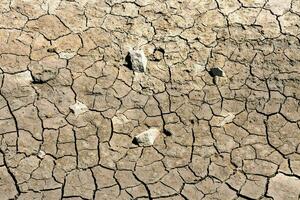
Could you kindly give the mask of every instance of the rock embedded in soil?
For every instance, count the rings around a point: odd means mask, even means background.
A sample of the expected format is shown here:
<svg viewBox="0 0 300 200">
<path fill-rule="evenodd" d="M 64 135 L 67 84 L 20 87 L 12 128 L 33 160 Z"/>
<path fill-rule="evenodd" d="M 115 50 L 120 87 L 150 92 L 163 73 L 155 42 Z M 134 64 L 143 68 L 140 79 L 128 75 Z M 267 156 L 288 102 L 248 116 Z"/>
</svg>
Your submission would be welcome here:
<svg viewBox="0 0 300 200">
<path fill-rule="evenodd" d="M 146 72 L 147 66 L 147 59 L 143 51 L 141 50 L 130 50 L 128 55 L 129 57 L 128 64 L 131 69 L 136 72 Z"/>
<path fill-rule="evenodd" d="M 224 70 L 218 67 L 214 67 L 216 68 L 211 68 L 209 72 L 209 74 L 213 77 L 213 81 L 215 85 L 224 85 L 227 81 L 227 80 Z"/>
<path fill-rule="evenodd" d="M 41 159 L 43 159 L 46 155 L 47 154 L 43 151 L 41 149 L 38 153 L 38 157 Z"/>
<path fill-rule="evenodd" d="M 133 142 L 140 146 L 150 146 L 154 144 L 155 140 L 160 134 L 160 133 L 159 129 L 155 128 L 151 128 L 146 131 L 145 131 L 134 137 L 134 141 Z"/>
<path fill-rule="evenodd" d="M 43 71 L 37 72 L 35 71 L 32 73 L 33 77 L 34 83 L 44 83 L 51 80 L 55 78 L 57 74 L 57 72 L 53 72 L 53 70 L 45 69 L 41 70 Z"/>
<path fill-rule="evenodd" d="M 228 113 L 224 115 L 224 119 L 221 121 L 219 125 L 222 127 L 226 124 L 229 123 L 231 123 L 235 117 L 236 116 L 232 113 Z"/>
<path fill-rule="evenodd" d="M 88 111 L 89 110 L 87 106 L 79 101 L 75 101 L 77 102 L 69 107 L 76 117 L 83 113 Z"/>
</svg>

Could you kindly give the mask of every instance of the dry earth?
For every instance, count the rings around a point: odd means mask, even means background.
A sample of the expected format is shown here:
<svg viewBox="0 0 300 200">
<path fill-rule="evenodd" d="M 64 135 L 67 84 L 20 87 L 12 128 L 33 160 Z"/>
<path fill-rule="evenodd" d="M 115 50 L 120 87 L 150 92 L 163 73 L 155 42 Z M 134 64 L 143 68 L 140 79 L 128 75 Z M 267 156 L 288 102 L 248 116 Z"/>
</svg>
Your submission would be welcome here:
<svg viewBox="0 0 300 200">
<path fill-rule="evenodd" d="M 99 200 L 130 199 L 214 199 L 228 200 L 232 199 L 299 200 L 300 194 L 300 0 L 80 0 L 1 0 L 0 9 L 0 199 L 49 199 L 95 199 Z M 151 133 L 158 135 L 153 144 L 140 144 L 132 138 L 149 129 Z M 141 60 L 131 60 L 130 52 Z M 144 65 L 138 62 L 144 59 Z M 148 61 L 143 58 L 143 51 Z"/>
</svg>

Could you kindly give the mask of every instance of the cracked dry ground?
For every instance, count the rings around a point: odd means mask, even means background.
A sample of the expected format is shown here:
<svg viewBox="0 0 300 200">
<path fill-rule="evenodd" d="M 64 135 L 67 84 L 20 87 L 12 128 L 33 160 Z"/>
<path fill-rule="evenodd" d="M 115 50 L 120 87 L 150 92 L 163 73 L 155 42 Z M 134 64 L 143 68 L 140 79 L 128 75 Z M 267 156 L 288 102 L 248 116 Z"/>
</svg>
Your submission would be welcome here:
<svg viewBox="0 0 300 200">
<path fill-rule="evenodd" d="M 75 199 L 177 199 L 231 199 L 298 200 L 300 193 L 300 9 L 300 0 L 96 0 L 1 0 L 0 5 L 0 169 L 0 199 Z M 147 70 L 143 73 L 135 72 L 127 66 L 126 57 L 131 49 L 142 49 L 148 59 Z M 133 137 L 151 128 L 156 128 L 161 131 L 152 146 L 138 146 L 132 142 Z M 213 77 L 212 68 L 216 68 L 224 75 Z"/>
</svg>

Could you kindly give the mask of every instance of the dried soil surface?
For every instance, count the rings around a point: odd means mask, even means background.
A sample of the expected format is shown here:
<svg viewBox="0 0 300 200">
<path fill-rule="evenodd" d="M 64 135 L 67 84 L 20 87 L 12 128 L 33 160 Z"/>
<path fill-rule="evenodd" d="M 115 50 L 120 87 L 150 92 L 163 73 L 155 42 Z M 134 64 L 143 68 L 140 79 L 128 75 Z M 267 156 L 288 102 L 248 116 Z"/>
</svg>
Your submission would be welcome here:
<svg viewBox="0 0 300 200">
<path fill-rule="evenodd" d="M 300 200 L 300 0 L 74 0 L 1 0 L 0 7 L 0 199 L 45 200 L 68 199 L 124 200 L 133 199 L 244 200 L 251 199 L 274 200 Z"/>
</svg>

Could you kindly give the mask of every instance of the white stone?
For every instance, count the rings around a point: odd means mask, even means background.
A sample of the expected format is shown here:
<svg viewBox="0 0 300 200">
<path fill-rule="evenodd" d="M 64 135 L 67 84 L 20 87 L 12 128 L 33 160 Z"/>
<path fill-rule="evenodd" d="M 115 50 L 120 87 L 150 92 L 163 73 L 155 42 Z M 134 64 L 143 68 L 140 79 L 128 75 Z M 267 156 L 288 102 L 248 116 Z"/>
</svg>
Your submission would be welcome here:
<svg viewBox="0 0 300 200">
<path fill-rule="evenodd" d="M 136 72 L 146 72 L 147 63 L 147 59 L 143 51 L 141 50 L 131 50 L 129 51 L 130 63 L 133 71 L 134 70 Z"/>
<path fill-rule="evenodd" d="M 223 117 L 225 117 L 220 123 L 220 125 L 221 127 L 228 123 L 231 123 L 235 117 L 236 116 L 232 113 L 228 113 Z"/>
<path fill-rule="evenodd" d="M 89 110 L 87 106 L 84 104 L 78 101 L 75 101 L 77 102 L 69 107 L 76 117 L 83 113 L 87 112 Z"/>
<path fill-rule="evenodd" d="M 42 159 L 45 157 L 46 153 L 44 151 L 40 150 L 38 153 L 38 157 Z"/>
<path fill-rule="evenodd" d="M 76 54 L 76 52 L 60 52 L 59 55 L 60 58 L 65 59 L 69 59 L 73 58 Z"/>
<path fill-rule="evenodd" d="M 160 134 L 160 133 L 159 129 L 155 128 L 152 128 L 148 129 L 148 130 L 141 133 L 139 135 L 135 136 L 135 140 L 139 146 L 150 146 L 154 144 L 155 140 Z"/>
</svg>

